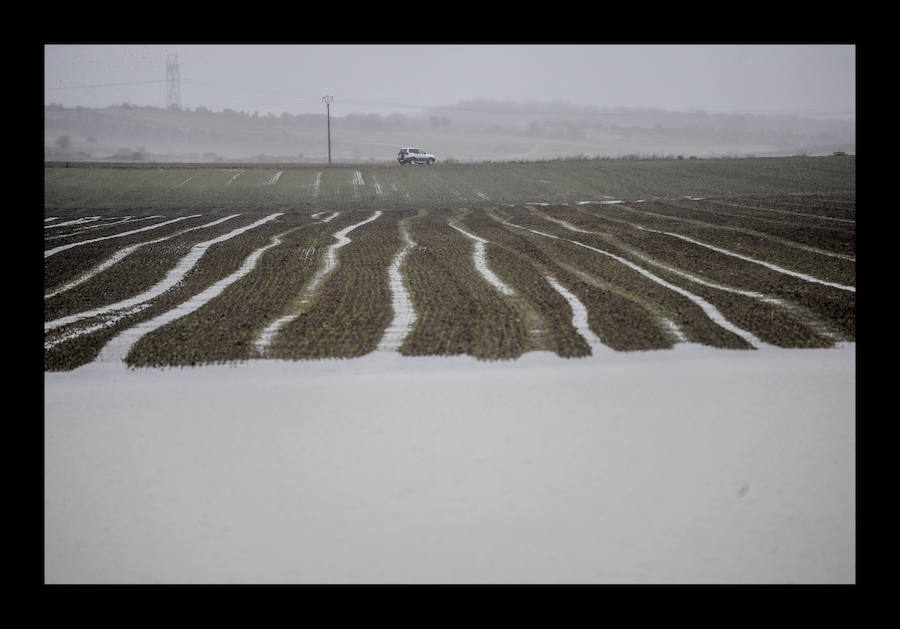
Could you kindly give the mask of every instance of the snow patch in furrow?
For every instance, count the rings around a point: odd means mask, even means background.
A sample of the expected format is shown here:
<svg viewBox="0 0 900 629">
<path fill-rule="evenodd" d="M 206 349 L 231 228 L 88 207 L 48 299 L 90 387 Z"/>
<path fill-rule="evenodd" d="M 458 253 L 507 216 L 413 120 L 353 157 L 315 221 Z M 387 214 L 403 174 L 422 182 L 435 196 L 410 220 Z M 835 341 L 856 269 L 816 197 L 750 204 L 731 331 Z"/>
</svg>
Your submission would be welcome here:
<svg viewBox="0 0 900 629">
<path fill-rule="evenodd" d="M 520 226 L 507 221 L 505 224 L 550 238 L 572 243 L 609 257 L 625 265 L 651 280 L 687 298 L 700 307 L 713 322 L 743 339 L 754 348 L 767 345 L 751 333 L 738 327 L 729 321 L 711 304 L 702 298 L 653 274 L 632 262 L 614 254 L 577 241 L 564 238 L 529 228 Z"/>
<path fill-rule="evenodd" d="M 573 312 L 572 323 L 578 333 L 583 337 L 590 347 L 592 355 L 598 350 L 607 351 L 614 351 L 604 344 L 601 340 L 589 327 L 587 310 L 583 303 L 572 293 L 563 286 L 553 277 L 548 275 L 546 278 L 553 288 L 567 300 Z"/>
<path fill-rule="evenodd" d="M 688 342 L 688 339 L 676 322 L 659 314 L 658 318 L 661 325 L 677 342 Z M 579 277 L 590 284 L 600 286 L 594 278 L 584 271 L 576 269 L 571 270 Z"/>
<path fill-rule="evenodd" d="M 701 246 L 720 253 L 763 266 L 777 272 L 799 278 L 807 281 L 837 288 L 846 291 L 855 292 L 855 287 L 827 281 L 805 274 L 780 267 L 771 263 L 746 256 L 718 247 L 675 233 L 651 229 L 636 225 L 635 227 L 641 230 L 670 236 Z"/>
<path fill-rule="evenodd" d="M 486 280 L 501 292 L 507 295 L 511 295 L 515 292 L 490 270 L 487 264 L 486 257 L 485 246 L 489 241 L 483 239 L 463 230 L 450 222 L 450 226 L 471 239 L 475 241 L 474 248 L 474 261 L 476 268 Z"/>
<path fill-rule="evenodd" d="M 133 222 L 134 216 L 125 216 L 111 222 L 105 222 L 101 224 L 93 224 L 87 225 L 75 231 L 79 233 L 86 231 L 104 228 L 122 224 L 122 223 Z M 161 218 L 157 214 L 156 216 L 152 216 L 135 219 L 136 220 L 148 220 L 154 218 Z M 56 238 L 66 237 L 73 234 L 67 234 L 65 235 L 56 236 Z M 112 220 L 111 218 L 106 220 Z"/>
<path fill-rule="evenodd" d="M 821 215 L 775 208 L 769 208 L 745 205 L 738 203 L 731 203 L 725 202 L 725 205 L 741 208 L 745 208 L 757 211 L 761 211 L 780 214 L 792 217 L 798 216 L 827 221 L 832 221 L 852 224 L 856 223 L 855 219 L 846 219 L 842 218 L 825 216 Z"/>
<path fill-rule="evenodd" d="M 574 232 L 591 234 L 596 232 L 582 229 L 575 226 L 567 222 L 557 218 L 551 216 L 546 214 L 540 214 L 543 218 L 561 225 L 567 229 Z"/>
<path fill-rule="evenodd" d="M 229 185 L 234 182 L 234 180 L 244 172 L 245 171 L 241 170 L 240 171 L 233 175 L 225 184 L 225 185 Z"/>
<path fill-rule="evenodd" d="M 97 274 L 111 267 L 129 255 L 136 250 L 148 243 L 139 243 L 121 249 L 112 256 L 80 277 L 70 282 L 55 290 L 44 295 L 45 299 L 51 298 L 81 284 L 90 279 Z"/>
<path fill-rule="evenodd" d="M 688 342 L 688 338 L 684 334 L 680 327 L 673 321 L 669 318 L 663 317 L 662 321 L 667 330 L 675 337 L 677 342 L 683 343 Z"/>
<path fill-rule="evenodd" d="M 140 306 L 146 307 L 145 304 L 176 285 L 197 263 L 210 246 L 223 242 L 275 219 L 284 213 L 275 213 L 253 223 L 234 230 L 216 238 L 194 245 L 191 249 L 163 279 L 152 287 L 136 296 L 99 308 L 60 318 L 44 324 L 45 332 L 81 320 L 97 316 L 119 314 L 115 311 L 128 310 Z"/>
<path fill-rule="evenodd" d="M 101 229 L 125 223 L 134 223 L 156 219 L 165 217 L 162 215 L 152 215 L 136 218 L 132 216 L 123 217 L 118 221 L 96 225 L 87 225 L 76 230 L 70 233 L 53 235 L 45 237 L 45 242 L 66 238 L 92 230 Z"/>
<path fill-rule="evenodd" d="M 283 171 L 279 171 L 274 174 L 272 178 L 269 179 L 266 183 L 266 185 L 274 185 L 278 180 L 283 173 Z"/>
<path fill-rule="evenodd" d="M 72 220 L 61 223 L 55 223 L 51 225 L 45 225 L 45 229 L 50 229 L 55 228 L 82 224 L 96 221 L 100 220 L 101 216 L 91 216 L 89 217 L 81 217 L 77 219 Z M 56 220 L 54 219 L 46 219 L 49 220 Z"/>
<path fill-rule="evenodd" d="M 359 199 L 359 188 L 365 185 L 365 182 L 362 177 L 361 173 L 357 169 L 354 173 L 353 177 L 351 181 L 353 186 L 353 193 L 355 198 Z"/>
<path fill-rule="evenodd" d="M 45 251 L 43 256 L 46 258 L 65 250 L 90 243 L 111 239 L 124 237 L 138 233 L 155 229 L 184 220 L 201 216 L 201 213 L 187 216 L 180 217 L 152 225 L 122 233 L 67 244 Z"/>
<path fill-rule="evenodd" d="M 829 251 L 782 238 L 766 233 L 744 228 L 735 228 L 698 221 L 645 210 L 641 210 L 631 207 L 631 202 L 623 208 L 639 214 L 643 214 L 668 220 L 674 220 L 691 223 L 698 223 L 705 226 L 717 228 L 734 230 L 753 235 L 767 240 L 771 240 L 785 246 L 810 252 L 821 255 L 855 262 L 855 256 Z"/>
<path fill-rule="evenodd" d="M 416 244 L 410 236 L 405 226 L 401 222 L 401 228 L 405 244 L 401 250 L 395 257 L 389 269 L 390 287 L 392 294 L 392 304 L 394 316 L 376 350 L 381 351 L 397 351 L 412 328 L 416 319 L 416 313 L 409 293 L 404 282 L 404 278 L 400 270 L 401 265 L 409 252 Z"/>
<path fill-rule="evenodd" d="M 695 275 L 670 266 L 648 257 L 633 249 L 629 248 L 629 252 L 644 261 L 648 263 L 680 276 L 684 277 L 698 284 L 705 286 L 755 299 L 764 303 L 772 303 L 790 311 L 790 306 L 783 300 L 753 291 L 738 289 L 709 281 Z M 677 237 L 699 245 L 704 246 L 722 253 L 762 264 L 779 271 L 778 267 L 731 252 L 711 246 L 677 234 L 645 228 L 638 225 L 633 225 L 638 229 Z M 564 221 L 543 215 L 547 219 L 560 224 L 572 231 L 584 233 L 600 233 L 580 229 Z M 683 337 L 679 330 L 678 336 Z M 788 273 L 794 275 L 793 271 Z"/>
<path fill-rule="evenodd" d="M 113 325 L 124 318 L 134 315 L 149 307 L 150 303 L 142 303 L 126 310 L 117 311 L 114 315 L 106 316 L 98 323 L 68 331 L 64 334 L 56 337 L 50 340 L 45 341 L 43 349 L 48 350 L 64 342 L 74 338 L 95 332 L 102 329 Z"/>
<path fill-rule="evenodd" d="M 200 229 L 211 227 L 217 225 L 240 215 L 241 214 L 233 214 L 206 224 L 194 227 L 154 240 L 129 246 L 122 249 L 117 252 L 112 256 L 80 277 L 50 293 L 45 294 L 44 299 L 52 297 L 68 290 L 83 283 L 99 273 L 109 268 L 132 253 L 136 250 L 144 246 L 164 241 L 179 235 Z"/>
<path fill-rule="evenodd" d="M 353 230 L 378 218 L 383 212 L 377 211 L 370 218 L 345 228 L 335 233 L 334 237 L 337 238 L 337 242 L 329 246 L 326 251 L 324 264 L 301 293 L 299 304 L 300 308 L 279 318 L 264 328 L 254 343 L 254 349 L 261 357 L 265 355 L 272 341 L 283 326 L 301 314 L 303 308 L 312 298 L 321 282 L 332 270 L 336 266 L 337 260 L 336 253 L 338 249 L 352 241 L 346 235 Z M 326 220 L 329 220 L 338 214 L 336 213 Z"/>
<path fill-rule="evenodd" d="M 183 181 L 181 183 L 176 185 L 175 188 L 180 187 L 187 183 L 193 179 L 198 175 L 194 174 Z"/>
<path fill-rule="evenodd" d="M 148 321 L 142 322 L 126 330 L 111 340 L 102 350 L 95 361 L 100 363 L 117 362 L 122 362 L 135 343 L 143 336 L 171 322 L 189 314 L 197 310 L 216 297 L 229 286 L 244 277 L 253 270 L 262 254 L 269 249 L 281 243 L 281 235 L 277 235 L 266 245 L 252 252 L 245 260 L 239 269 L 232 274 L 193 296 L 183 303 Z"/>
<path fill-rule="evenodd" d="M 315 179 L 313 183 L 313 188 L 314 196 L 317 196 L 319 194 L 322 172 L 317 172 Z"/>
</svg>

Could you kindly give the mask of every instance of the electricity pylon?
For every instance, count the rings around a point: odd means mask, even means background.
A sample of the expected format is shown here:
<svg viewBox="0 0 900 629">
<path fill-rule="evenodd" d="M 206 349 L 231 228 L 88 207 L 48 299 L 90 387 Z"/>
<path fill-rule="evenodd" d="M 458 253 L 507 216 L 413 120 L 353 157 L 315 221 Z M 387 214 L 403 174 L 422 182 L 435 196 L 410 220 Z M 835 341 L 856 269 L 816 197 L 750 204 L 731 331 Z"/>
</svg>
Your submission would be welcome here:
<svg viewBox="0 0 900 629">
<path fill-rule="evenodd" d="M 180 75 L 177 54 L 173 57 L 167 58 L 166 67 L 167 97 L 167 107 L 175 106 L 180 109 L 181 105 L 180 88 Z"/>
</svg>

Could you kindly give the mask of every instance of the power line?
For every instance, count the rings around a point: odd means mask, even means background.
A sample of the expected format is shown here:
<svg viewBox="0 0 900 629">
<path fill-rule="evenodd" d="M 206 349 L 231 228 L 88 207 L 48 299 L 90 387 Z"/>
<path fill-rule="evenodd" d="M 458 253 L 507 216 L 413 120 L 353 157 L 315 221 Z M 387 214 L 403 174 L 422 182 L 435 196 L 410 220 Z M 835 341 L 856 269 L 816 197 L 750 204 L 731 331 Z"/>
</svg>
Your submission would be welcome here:
<svg viewBox="0 0 900 629">
<path fill-rule="evenodd" d="M 257 88 L 197 80 L 187 78 L 182 81 L 187 84 L 224 89 L 238 91 L 260 93 L 264 93 L 279 94 L 289 96 L 318 99 L 318 97 L 311 94 L 299 93 L 291 91 L 262 88 Z"/>
<path fill-rule="evenodd" d="M 479 113 L 497 113 L 526 116 L 558 114 L 564 114 L 569 117 L 615 116 L 644 115 L 648 113 L 698 115 L 763 115 L 767 116 L 818 115 L 847 116 L 857 114 L 852 110 L 786 109 L 705 110 L 697 108 L 691 108 L 687 110 L 664 110 L 653 107 L 622 107 L 600 108 L 588 105 L 568 105 L 575 110 L 560 112 L 529 110 L 528 103 L 513 103 L 510 109 L 501 109 L 505 103 L 501 101 L 496 101 L 497 107 L 479 107 L 472 104 L 460 105 L 428 105 L 419 103 L 379 101 L 348 97 L 341 100 L 344 104 L 409 109 L 438 109 L 456 112 Z M 279 94 L 298 97 L 300 99 L 281 102 L 231 104 L 231 106 L 252 107 L 280 107 L 296 105 L 308 105 L 321 102 L 320 97 L 288 91 L 259 88 L 252 88 L 191 79 L 180 79 L 181 83 L 206 87 L 211 87 L 245 92 Z M 47 90 L 68 90 L 155 84 L 171 81 L 168 79 L 83 85 L 46 87 Z M 207 106 L 230 106 L 221 104 L 207 104 Z"/>
<path fill-rule="evenodd" d="M 163 83 L 167 81 L 164 78 L 159 80 L 136 81 L 128 82 L 111 83 L 87 85 L 63 86 L 50 86 L 44 88 L 50 90 L 88 89 L 111 87 L 130 86 L 137 85 Z"/>
</svg>

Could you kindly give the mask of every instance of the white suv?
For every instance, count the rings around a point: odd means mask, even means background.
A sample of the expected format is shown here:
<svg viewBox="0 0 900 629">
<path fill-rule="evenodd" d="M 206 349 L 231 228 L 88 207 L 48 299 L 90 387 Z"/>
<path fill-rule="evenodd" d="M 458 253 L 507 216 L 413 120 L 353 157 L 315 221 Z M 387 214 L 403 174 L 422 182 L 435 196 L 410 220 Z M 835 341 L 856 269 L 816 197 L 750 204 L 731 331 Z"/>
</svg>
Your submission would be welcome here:
<svg viewBox="0 0 900 629">
<path fill-rule="evenodd" d="M 436 157 L 434 155 L 425 152 L 418 148 L 402 148 L 399 152 L 397 157 L 398 161 L 401 165 L 406 164 L 413 164 L 424 163 L 431 165 L 436 161 Z"/>
</svg>

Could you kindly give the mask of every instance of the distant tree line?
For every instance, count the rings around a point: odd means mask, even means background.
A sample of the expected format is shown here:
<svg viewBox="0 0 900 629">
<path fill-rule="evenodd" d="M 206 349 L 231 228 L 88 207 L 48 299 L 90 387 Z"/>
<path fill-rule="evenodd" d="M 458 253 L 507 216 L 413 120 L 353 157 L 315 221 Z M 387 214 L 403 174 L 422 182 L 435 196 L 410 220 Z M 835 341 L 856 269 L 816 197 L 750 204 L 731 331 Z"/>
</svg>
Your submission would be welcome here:
<svg viewBox="0 0 900 629">
<path fill-rule="evenodd" d="M 691 141 L 736 144 L 761 144 L 788 147 L 843 145 L 853 142 L 855 126 L 854 120 L 823 120 L 793 116 L 762 116 L 747 114 L 711 114 L 701 111 L 675 112 L 651 109 L 602 108 L 561 103 L 514 103 L 473 99 L 450 107 L 438 107 L 410 114 L 353 113 L 331 117 L 332 130 L 339 131 L 333 142 L 352 142 L 353 130 L 410 136 L 423 132 L 438 133 L 468 132 L 513 135 L 542 140 L 592 141 L 613 136 L 624 142 L 644 140 L 644 144 Z M 119 146 L 147 146 L 152 152 L 193 150 L 213 154 L 231 147 L 258 153 L 260 149 L 299 156 L 300 151 L 317 152 L 320 136 L 326 125 L 326 112 L 301 114 L 248 112 L 226 108 L 218 112 L 207 108 L 147 107 L 124 103 L 104 108 L 66 107 L 55 102 L 45 106 L 45 135 L 48 143 L 65 142 L 66 146 L 55 144 L 58 149 L 88 150 L 91 145 L 113 150 Z"/>
</svg>

